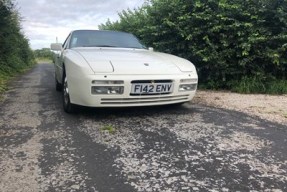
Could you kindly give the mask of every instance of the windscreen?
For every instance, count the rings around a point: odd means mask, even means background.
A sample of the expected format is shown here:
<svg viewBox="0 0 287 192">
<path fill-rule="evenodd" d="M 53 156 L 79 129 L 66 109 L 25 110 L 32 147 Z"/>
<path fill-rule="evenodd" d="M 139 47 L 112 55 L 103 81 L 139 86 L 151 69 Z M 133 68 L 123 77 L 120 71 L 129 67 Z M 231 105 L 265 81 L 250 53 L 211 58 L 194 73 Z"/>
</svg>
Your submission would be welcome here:
<svg viewBox="0 0 287 192">
<path fill-rule="evenodd" d="M 112 31 L 106 31 L 86 30 L 82 30 L 78 31 L 74 31 L 71 38 L 70 43 L 70 48 L 79 47 L 109 47 L 128 48 L 132 48 L 143 49 L 145 48 L 134 35 L 128 33 Z"/>
</svg>

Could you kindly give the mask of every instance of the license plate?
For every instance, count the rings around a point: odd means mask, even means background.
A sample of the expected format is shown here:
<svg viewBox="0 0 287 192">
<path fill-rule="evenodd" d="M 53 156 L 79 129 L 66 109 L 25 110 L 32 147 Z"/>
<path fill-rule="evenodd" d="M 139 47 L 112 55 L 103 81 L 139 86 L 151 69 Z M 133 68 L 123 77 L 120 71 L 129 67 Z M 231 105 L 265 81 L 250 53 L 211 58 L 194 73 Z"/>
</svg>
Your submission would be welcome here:
<svg viewBox="0 0 287 192">
<path fill-rule="evenodd" d="M 173 86 L 173 84 L 171 83 L 152 83 L 154 84 L 148 83 L 143 83 L 139 84 L 132 84 L 132 87 L 131 94 L 153 94 L 164 93 L 168 93 L 172 92 Z"/>
</svg>

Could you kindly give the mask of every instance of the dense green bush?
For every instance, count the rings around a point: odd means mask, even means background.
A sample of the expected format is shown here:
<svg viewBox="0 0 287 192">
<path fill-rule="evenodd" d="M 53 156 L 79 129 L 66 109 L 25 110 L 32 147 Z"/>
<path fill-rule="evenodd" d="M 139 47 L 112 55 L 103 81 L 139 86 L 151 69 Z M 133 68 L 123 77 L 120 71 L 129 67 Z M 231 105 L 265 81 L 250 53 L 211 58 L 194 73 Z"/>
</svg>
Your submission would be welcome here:
<svg viewBox="0 0 287 192">
<path fill-rule="evenodd" d="M 214 89 L 228 89 L 241 92 L 287 93 L 286 89 L 287 85 L 286 77 L 287 75 L 287 1 L 283 0 L 250 0 L 246 1 L 236 0 L 149 0 L 141 8 L 134 10 L 125 10 L 119 14 L 119 21 L 113 22 L 108 21 L 98 27 L 104 29 L 125 31 L 133 33 L 141 39 L 146 45 L 154 47 L 157 50 L 171 53 L 188 59 L 197 65 L 201 86 Z"/>
<path fill-rule="evenodd" d="M 12 1 L 8 0 L 0 0 L 0 92 L 3 91 L 5 82 L 9 77 L 17 73 L 22 71 L 33 64 L 34 64 L 34 58 L 33 51 L 30 49 L 28 40 L 24 36 L 21 31 L 19 14 L 18 14 Z"/>
<path fill-rule="evenodd" d="M 16 10 L 14 5 L 11 1 L 5 0 L 6 1 L 0 0 L 0 68 L 3 72 L 3 70 L 15 70 L 17 71 L 30 65 L 33 64 L 33 60 L 34 58 L 32 50 L 30 49 L 28 41 L 22 33 L 20 25 L 20 18 Z"/>
</svg>

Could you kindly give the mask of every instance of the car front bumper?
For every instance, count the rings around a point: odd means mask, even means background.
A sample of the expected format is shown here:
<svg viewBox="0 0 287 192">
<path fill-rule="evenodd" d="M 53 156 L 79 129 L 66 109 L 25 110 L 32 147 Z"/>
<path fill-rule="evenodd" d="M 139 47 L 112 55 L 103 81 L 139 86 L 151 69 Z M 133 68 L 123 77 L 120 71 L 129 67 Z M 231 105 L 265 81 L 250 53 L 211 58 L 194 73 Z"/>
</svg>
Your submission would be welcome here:
<svg viewBox="0 0 287 192">
<path fill-rule="evenodd" d="M 121 107 L 144 106 L 162 105 L 180 103 L 191 101 L 194 96 L 196 92 L 196 89 L 192 91 L 179 91 L 180 79 L 197 79 L 197 74 L 183 73 L 185 74 L 173 75 L 109 75 L 89 75 L 84 78 L 79 76 L 75 77 L 68 77 L 69 90 L 71 103 L 83 106 L 94 107 Z M 161 80 L 163 79 L 172 80 L 173 84 L 173 91 L 167 94 L 147 95 L 131 95 L 132 81 L 139 80 Z M 119 86 L 124 86 L 124 90 L 123 94 L 118 95 L 110 94 L 104 94 L 98 95 L 92 94 L 91 87 L 94 86 L 91 82 L 95 80 L 120 80 L 125 82 Z"/>
</svg>

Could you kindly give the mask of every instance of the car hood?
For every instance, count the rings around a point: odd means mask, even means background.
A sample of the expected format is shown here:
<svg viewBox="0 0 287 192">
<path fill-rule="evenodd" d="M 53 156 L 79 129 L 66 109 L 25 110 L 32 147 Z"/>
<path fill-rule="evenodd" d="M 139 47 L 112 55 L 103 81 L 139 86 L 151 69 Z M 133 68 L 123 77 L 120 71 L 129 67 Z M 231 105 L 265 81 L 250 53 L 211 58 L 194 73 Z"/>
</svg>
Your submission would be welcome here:
<svg viewBox="0 0 287 192">
<path fill-rule="evenodd" d="M 134 74 L 132 75 L 141 74 L 178 74 L 184 72 L 190 72 L 195 71 L 194 65 L 186 60 L 172 55 L 156 52 L 146 50 L 130 49 L 108 48 L 78 48 L 73 50 L 77 51 L 85 59 L 95 73 L 104 73 L 127 74 Z"/>
</svg>

